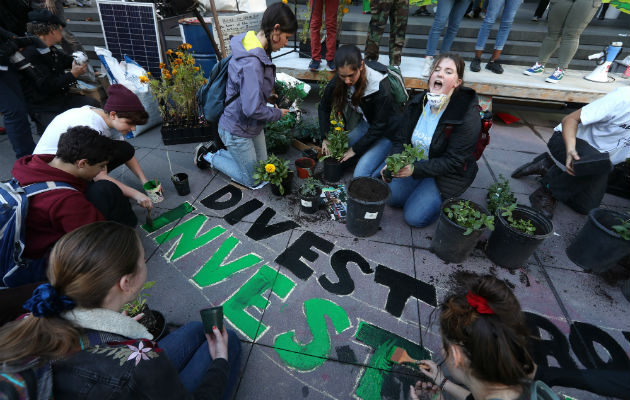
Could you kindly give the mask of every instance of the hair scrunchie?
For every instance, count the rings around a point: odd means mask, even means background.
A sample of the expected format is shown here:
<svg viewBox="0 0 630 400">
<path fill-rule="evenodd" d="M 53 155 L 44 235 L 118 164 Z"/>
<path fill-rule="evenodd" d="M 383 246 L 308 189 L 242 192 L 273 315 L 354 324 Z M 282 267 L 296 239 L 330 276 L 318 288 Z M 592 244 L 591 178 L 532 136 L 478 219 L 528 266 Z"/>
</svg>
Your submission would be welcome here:
<svg viewBox="0 0 630 400">
<path fill-rule="evenodd" d="M 483 314 L 494 314 L 494 312 L 488 304 L 486 299 L 478 295 L 473 294 L 470 290 L 467 292 L 466 297 L 468 304 L 474 308 L 478 313 Z"/>
<path fill-rule="evenodd" d="M 70 297 L 63 295 L 59 295 L 53 287 L 48 283 L 38 286 L 34 291 L 32 297 L 24 303 L 23 308 L 29 311 L 36 317 L 45 317 L 59 314 L 64 311 L 72 309 L 77 305 Z"/>
</svg>

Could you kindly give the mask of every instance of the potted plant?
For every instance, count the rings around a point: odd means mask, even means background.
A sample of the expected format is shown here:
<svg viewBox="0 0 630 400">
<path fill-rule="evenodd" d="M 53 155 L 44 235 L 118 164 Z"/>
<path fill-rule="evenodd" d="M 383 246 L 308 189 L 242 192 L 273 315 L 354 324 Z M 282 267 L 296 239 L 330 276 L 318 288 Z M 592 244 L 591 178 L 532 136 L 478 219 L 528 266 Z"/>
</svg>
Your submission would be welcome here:
<svg viewBox="0 0 630 400">
<path fill-rule="evenodd" d="M 339 114 L 339 118 L 330 120 L 331 130 L 327 137 L 329 154 L 323 157 L 324 163 L 324 180 L 331 183 L 339 181 L 343 173 L 343 169 L 340 161 L 348 149 L 348 137 L 347 133 L 344 129 L 344 124 Z"/>
<path fill-rule="evenodd" d="M 510 187 L 508 180 L 501 174 L 499 176 L 499 181 L 494 183 L 489 187 L 487 197 L 486 196 L 488 209 L 491 215 L 494 215 L 497 208 L 501 208 L 516 203 L 516 199 Z"/>
<path fill-rule="evenodd" d="M 161 74 L 161 79 L 154 78 L 149 75 L 140 77 L 141 82 L 149 84 L 152 92 L 158 103 L 163 121 L 161 130 L 163 143 L 167 145 L 183 143 L 192 143 L 213 140 L 220 144 L 216 126 L 207 122 L 203 116 L 199 114 L 196 95 L 197 91 L 206 81 L 200 68 L 195 65 L 195 60 L 191 52 L 192 46 L 184 42 L 174 51 L 170 49 L 167 51 L 168 65 L 160 62 Z"/>
<path fill-rule="evenodd" d="M 480 237 L 486 228 L 494 230 L 494 217 L 487 212 L 482 206 L 468 200 L 453 198 L 445 200 L 442 204 L 437 226 L 431 244 L 431 250 L 443 260 L 447 262 L 461 262 L 465 260 L 475 247 Z"/>
<path fill-rule="evenodd" d="M 322 183 L 318 180 L 312 177 L 307 177 L 302 183 L 298 190 L 298 194 L 300 198 L 301 209 L 303 213 L 311 214 L 315 212 L 319 209 L 320 200 L 320 196 L 322 191 Z"/>
<path fill-rule="evenodd" d="M 278 196 L 283 196 L 291 192 L 292 177 L 293 173 L 289 168 L 289 163 L 273 154 L 270 154 L 268 158 L 257 163 L 253 177 L 256 184 L 266 181 L 272 184 L 271 189 L 274 194 Z"/>
<path fill-rule="evenodd" d="M 604 272 L 616 265 L 618 261 L 630 253 L 630 214 L 625 214 L 610 209 L 596 208 L 589 211 L 587 223 L 580 230 L 566 250 L 567 256 L 577 265 L 588 271 Z"/>
<path fill-rule="evenodd" d="M 278 121 L 266 123 L 264 131 L 267 150 L 271 153 L 278 154 L 283 154 L 287 152 L 292 139 L 292 130 L 296 124 L 296 118 L 294 113 L 288 113 Z"/>
<path fill-rule="evenodd" d="M 369 177 L 358 177 L 352 179 L 348 185 L 347 196 L 346 225 L 347 230 L 355 236 L 364 237 L 374 235 L 378 230 L 385 206 L 385 205 L 391 194 L 391 191 L 388 185 L 380 179 Z"/>
<path fill-rule="evenodd" d="M 530 207 L 514 203 L 497 209 L 495 213 L 496 220 L 495 229 L 490 236 L 486 250 L 487 257 L 496 264 L 509 269 L 522 267 L 540 244 L 553 232 L 553 223 L 538 211 Z"/>
<path fill-rule="evenodd" d="M 393 175 L 397 174 L 401 169 L 407 165 L 412 164 L 415 162 L 426 158 L 423 149 L 414 147 L 410 144 L 405 144 L 403 152 L 391 155 L 386 158 L 386 169 L 384 172 L 384 177 L 387 182 L 391 182 Z"/>
<path fill-rule="evenodd" d="M 145 326 L 149 332 L 153 335 L 153 340 L 156 341 L 162 338 L 166 331 L 166 322 L 164 317 L 160 312 L 150 309 L 146 303 L 147 299 L 150 295 L 145 290 L 152 288 L 156 281 L 149 281 L 145 282 L 136 299 L 122 306 L 122 311 L 126 312 L 129 317 L 134 317 L 140 314 L 145 314 L 138 322 Z"/>
</svg>

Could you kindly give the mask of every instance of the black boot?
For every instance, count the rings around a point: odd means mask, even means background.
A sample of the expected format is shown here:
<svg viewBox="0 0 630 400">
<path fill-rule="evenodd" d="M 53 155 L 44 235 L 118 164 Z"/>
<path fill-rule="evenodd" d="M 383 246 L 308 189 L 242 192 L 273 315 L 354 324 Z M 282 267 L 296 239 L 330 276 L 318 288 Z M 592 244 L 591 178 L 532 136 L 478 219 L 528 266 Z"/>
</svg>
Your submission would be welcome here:
<svg viewBox="0 0 630 400">
<path fill-rule="evenodd" d="M 532 161 L 517 168 L 511 175 L 512 178 L 520 178 L 525 176 L 534 175 L 539 175 L 544 176 L 550 168 L 554 165 L 554 161 L 548 153 L 543 153 L 532 160 Z"/>
<path fill-rule="evenodd" d="M 538 189 L 529 196 L 531 207 L 541 212 L 541 214 L 551 220 L 553 217 L 553 213 L 556 207 L 557 201 L 552 195 L 550 191 L 544 187 L 541 187 Z"/>
</svg>

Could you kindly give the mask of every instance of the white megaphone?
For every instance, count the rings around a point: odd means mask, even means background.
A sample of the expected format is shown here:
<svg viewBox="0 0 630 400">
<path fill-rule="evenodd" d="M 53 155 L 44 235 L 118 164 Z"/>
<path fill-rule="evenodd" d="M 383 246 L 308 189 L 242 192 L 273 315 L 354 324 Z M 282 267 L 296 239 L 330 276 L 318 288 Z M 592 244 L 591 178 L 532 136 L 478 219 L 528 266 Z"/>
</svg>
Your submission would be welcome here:
<svg viewBox="0 0 630 400">
<path fill-rule="evenodd" d="M 603 82 L 605 83 L 609 81 L 608 72 L 612 63 L 621 51 L 622 42 L 613 42 L 605 49 L 599 53 L 593 54 L 588 57 L 589 60 L 597 59 L 598 65 L 593 72 L 592 72 L 583 78 L 595 82 Z"/>
</svg>

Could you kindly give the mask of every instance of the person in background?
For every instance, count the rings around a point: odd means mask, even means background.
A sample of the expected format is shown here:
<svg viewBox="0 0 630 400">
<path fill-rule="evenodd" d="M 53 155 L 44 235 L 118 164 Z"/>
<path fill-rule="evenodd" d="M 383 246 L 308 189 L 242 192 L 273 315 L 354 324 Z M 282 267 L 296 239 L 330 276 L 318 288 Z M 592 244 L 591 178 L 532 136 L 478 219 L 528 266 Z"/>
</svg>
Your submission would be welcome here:
<svg viewBox="0 0 630 400">
<path fill-rule="evenodd" d="M 290 7 L 280 2 L 269 6 L 263 14 L 260 32 L 251 31 L 235 36 L 231 39 L 232 57 L 228 70 L 228 79 L 226 87 L 226 106 L 218 124 L 219 135 L 227 149 L 219 149 L 215 143 L 211 141 L 208 145 L 200 144 L 195 150 L 193 162 L 199 169 L 215 168 L 228 176 L 238 183 L 250 187 L 254 186 L 253 174 L 256 163 L 267 158 L 267 152 L 263 128 L 266 123 L 280 120 L 290 110 L 271 107 L 267 105 L 275 84 L 275 67 L 271 60 L 271 53 L 287 46 L 289 37 L 293 36 L 297 30 L 297 20 Z"/>
<path fill-rule="evenodd" d="M 64 11 L 63 0 L 30 0 L 30 5 L 34 10 L 45 9 L 55 15 L 62 21 L 66 20 Z M 71 54 L 76 51 L 81 51 L 85 53 L 85 49 L 74 35 L 65 25 L 62 30 L 62 34 L 63 38 L 61 44 L 63 49 L 66 54 Z"/>
<path fill-rule="evenodd" d="M 465 64 L 461 56 L 450 53 L 443 53 L 435 58 L 429 79 L 427 91 L 412 98 L 407 105 L 404 114 L 400 117 L 390 120 L 390 129 L 396 134 L 390 154 L 401 153 L 405 144 L 410 144 L 423 150 L 428 158 L 403 167 L 389 184 L 391 191 L 389 206 L 403 208 L 405 222 L 413 227 L 424 227 L 434 222 L 438 218 L 442 199 L 457 197 L 467 189 L 475 179 L 478 169 L 474 153 L 481 127 L 481 122 L 476 91 L 463 86 Z M 385 169 L 384 161 L 378 168 L 382 175 Z M 445 132 L 447 125 L 452 127 L 450 135 Z"/>
<path fill-rule="evenodd" d="M 366 61 L 378 61 L 379 55 L 379 44 L 389 18 L 390 23 L 389 36 L 389 66 L 400 67 L 402 52 L 405 42 L 405 36 L 407 27 L 409 8 L 409 0 L 371 0 L 370 4 L 371 18 L 369 23 L 368 32 L 364 53 Z"/>
<path fill-rule="evenodd" d="M 308 68 L 312 71 L 319 71 L 321 61 L 321 30 L 323 9 L 325 9 L 326 33 L 326 62 L 328 71 L 335 71 L 336 68 L 334 60 L 336 48 L 337 33 L 337 15 L 340 0 L 311 0 L 310 4 L 311 10 L 310 30 L 311 48 L 311 61 Z"/>
<path fill-rule="evenodd" d="M 532 21 L 537 22 L 542 18 L 549 4 L 550 0 L 539 0 L 537 7 L 532 18 Z"/>
<path fill-rule="evenodd" d="M 145 194 L 129 186 L 110 176 L 113 170 L 124 163 L 138 179 L 143 186 L 148 181 L 135 155 L 135 150 L 133 146 L 124 140 L 123 135 L 135 129 L 136 125 L 141 125 L 147 122 L 148 114 L 136 94 L 121 84 L 113 84 L 108 89 L 108 98 L 103 109 L 88 105 L 78 108 L 72 108 L 56 116 L 47 127 L 34 150 L 34 154 L 55 154 L 57 150 L 60 136 L 70 128 L 79 125 L 87 126 L 97 131 L 102 135 L 114 139 L 113 144 L 112 156 L 105 171 L 98 174 L 95 180 L 108 180 L 117 185 L 125 196 L 135 201 L 144 208 L 151 209 L 153 205 L 149 197 Z"/>
<path fill-rule="evenodd" d="M 485 18 L 479 31 L 475 48 L 475 56 L 470 65 L 470 70 L 476 72 L 480 72 L 481 59 L 486 43 L 493 25 L 501 12 L 501 22 L 497 33 L 493 52 L 489 62 L 486 64 L 485 68 L 497 74 L 502 74 L 504 70 L 498 60 L 509 35 L 515 15 L 523 0 L 488 0 L 488 4 Z"/>
<path fill-rule="evenodd" d="M 201 322 L 191 322 L 178 329 L 156 343 L 151 333 L 135 319 L 120 312 L 123 305 L 136 299 L 147 278 L 144 250 L 135 229 L 113 222 L 97 222 L 77 229 L 61 238 L 50 254 L 49 283 L 38 286 L 24 306 L 30 313 L 25 318 L 6 324 L 0 328 L 0 372 L 35 369 L 38 377 L 48 373 L 48 380 L 52 382 L 52 398 L 114 399 L 229 399 L 235 386 L 239 371 L 241 348 L 235 332 L 214 328 L 210 334 L 204 333 Z"/>
<path fill-rule="evenodd" d="M 35 119 L 40 134 L 56 115 L 69 109 L 86 105 L 97 107 L 102 106 L 97 100 L 87 96 L 69 93 L 70 88 L 76 83 L 78 77 L 87 71 L 87 63 L 80 65 L 75 62 L 72 57 L 57 49 L 55 45 L 61 43 L 62 37 L 62 28 L 66 24 L 48 10 L 29 11 L 28 17 L 27 32 L 38 37 L 48 47 L 43 50 L 34 45 L 27 46 L 23 51 L 24 56 L 34 67 L 37 73 L 35 79 L 23 73 L 21 82 L 27 102 L 30 115 Z M 68 68 L 70 72 L 65 72 Z"/>
<path fill-rule="evenodd" d="M 531 175 L 542 175 L 539 188 L 529 196 L 531 206 L 551 219 L 558 199 L 580 214 L 587 214 L 590 210 L 599 206 L 605 193 L 609 175 L 613 166 L 630 158 L 630 87 L 619 88 L 563 118 L 562 122 L 556 127 L 547 145 L 551 155 L 544 153 L 538 156 L 534 160 L 519 167 L 512 174 L 512 178 L 520 178 Z M 601 158 L 607 155 L 611 161 L 584 175 L 576 174 L 574 170 L 574 162 L 584 158 Z M 554 159 L 564 166 L 564 170 L 557 166 Z"/>
<path fill-rule="evenodd" d="M 335 60 L 338 66 L 337 73 L 329 83 L 319 104 L 318 110 L 320 134 L 324 138 L 330 129 L 330 117 L 332 111 L 346 115 L 350 113 L 356 113 L 359 120 L 358 125 L 348 133 L 349 148 L 340 161 L 345 162 L 356 156 L 359 159 L 354 171 L 354 177 L 378 175 L 379 171 L 377 168 L 386 157 L 392 145 L 392 139 L 388 130 L 390 117 L 398 111 L 391 93 L 391 85 L 387 75 L 370 68 L 361 57 L 361 51 L 354 45 L 344 45 L 339 48 Z M 322 146 L 323 153 L 329 156 L 328 140 L 324 140 Z M 351 120 L 345 116 L 346 121 Z"/>
<path fill-rule="evenodd" d="M 551 55 L 558 49 L 558 65 L 552 74 L 544 80 L 549 83 L 557 83 L 564 77 L 565 71 L 573 58 L 579 46 L 579 40 L 582 33 L 597 12 L 602 0 L 558 0 L 551 4 L 548 14 L 547 34 L 543 40 L 538 53 L 538 59 L 534 65 L 522 73 L 528 76 L 544 74 L 545 66 Z"/>
</svg>

